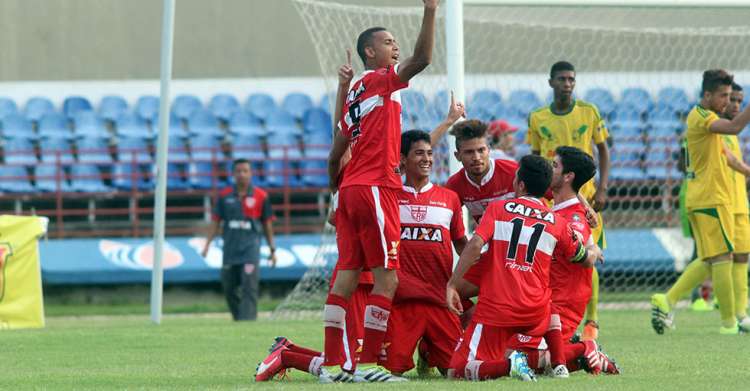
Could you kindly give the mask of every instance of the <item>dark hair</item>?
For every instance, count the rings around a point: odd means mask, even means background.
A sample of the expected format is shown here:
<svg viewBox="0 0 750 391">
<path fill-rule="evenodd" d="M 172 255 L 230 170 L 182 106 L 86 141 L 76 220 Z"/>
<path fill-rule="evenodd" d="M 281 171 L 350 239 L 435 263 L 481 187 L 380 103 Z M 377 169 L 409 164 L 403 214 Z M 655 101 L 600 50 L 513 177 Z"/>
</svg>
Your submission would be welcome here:
<svg viewBox="0 0 750 391">
<path fill-rule="evenodd" d="M 730 86 L 734 83 L 733 76 L 725 70 L 721 69 L 714 69 L 712 70 L 707 70 L 703 73 L 703 77 L 701 95 L 705 94 L 705 92 L 714 92 L 718 87 L 723 86 Z"/>
<path fill-rule="evenodd" d="M 239 159 L 235 159 L 232 163 L 232 171 L 240 164 L 246 164 L 250 165 L 250 161 L 248 159 L 242 158 L 237 158 Z"/>
<path fill-rule="evenodd" d="M 733 81 L 732 84 L 732 91 L 739 92 L 743 91 L 743 87 L 737 83 Z"/>
<path fill-rule="evenodd" d="M 596 172 L 596 167 L 592 157 L 578 148 L 569 146 L 561 146 L 556 148 L 555 153 L 559 156 L 562 163 L 562 172 L 565 173 L 573 172 L 575 175 L 572 185 L 573 191 L 578 192 L 582 186 L 592 178 L 593 178 Z"/>
<path fill-rule="evenodd" d="M 421 130 L 409 130 L 402 133 L 401 138 L 401 155 L 407 156 L 413 144 L 419 141 L 424 141 L 429 144 L 431 144 L 431 139 L 430 134 L 425 131 Z"/>
<path fill-rule="evenodd" d="M 362 32 L 359 36 L 357 42 L 357 52 L 362 61 L 365 66 L 367 57 L 365 53 L 365 47 L 372 45 L 373 35 L 376 33 L 382 31 L 386 31 L 386 29 L 382 27 L 371 27 Z"/>
<path fill-rule="evenodd" d="M 547 160 L 540 156 L 531 154 L 521 158 L 517 173 L 519 181 L 524 183 L 528 194 L 534 197 L 541 197 L 545 195 L 550 185 L 552 177 L 552 168 Z"/>
<path fill-rule="evenodd" d="M 455 142 L 456 150 L 459 150 L 461 143 L 468 140 L 478 138 L 484 139 L 486 137 L 487 129 L 487 124 L 479 120 L 472 119 L 462 121 L 455 124 L 450 132 L 455 138 Z"/>
<path fill-rule="evenodd" d="M 566 71 L 570 71 L 575 72 L 575 68 L 570 62 L 564 61 L 559 61 L 552 65 L 550 72 L 550 79 L 554 79 L 555 75 L 557 72 Z"/>
</svg>

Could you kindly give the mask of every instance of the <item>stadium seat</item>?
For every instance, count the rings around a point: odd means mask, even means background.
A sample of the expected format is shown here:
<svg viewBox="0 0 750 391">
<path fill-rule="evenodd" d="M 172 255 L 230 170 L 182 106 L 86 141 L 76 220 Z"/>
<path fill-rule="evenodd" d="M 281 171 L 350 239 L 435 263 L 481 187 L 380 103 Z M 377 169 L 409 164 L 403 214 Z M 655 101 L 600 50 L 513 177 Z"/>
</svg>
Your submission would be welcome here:
<svg viewBox="0 0 750 391">
<path fill-rule="evenodd" d="M 217 94 L 212 97 L 208 105 L 208 110 L 217 118 L 223 121 L 229 121 L 233 114 L 241 110 L 239 102 L 233 95 L 225 94 Z"/>
<path fill-rule="evenodd" d="M 286 186 L 295 187 L 299 187 L 303 185 L 303 183 L 295 174 L 290 164 L 285 164 L 284 160 L 267 160 L 263 162 L 263 169 L 266 187 L 281 187 Z"/>
<path fill-rule="evenodd" d="M 647 138 L 650 140 L 655 138 L 659 138 L 676 139 L 677 135 L 681 130 L 683 126 L 682 122 L 674 120 L 670 122 L 662 121 L 658 122 L 650 123 L 646 131 Z"/>
<path fill-rule="evenodd" d="M 183 127 L 182 120 L 179 119 L 174 113 L 170 113 L 169 128 L 169 134 L 185 138 L 191 137 L 191 133 Z M 158 136 L 159 128 L 159 116 L 157 115 L 153 120 L 151 124 L 151 133 L 155 139 Z"/>
<path fill-rule="evenodd" d="M 5 142 L 4 147 L 4 159 L 6 164 L 33 165 L 37 163 L 36 153 L 32 143 L 29 139 L 23 138 L 14 138 Z"/>
<path fill-rule="evenodd" d="M 614 122 L 611 127 L 610 134 L 614 140 L 619 141 L 638 141 L 643 137 L 643 133 L 644 125 L 638 122 Z"/>
<path fill-rule="evenodd" d="M 126 137 L 122 137 L 117 141 L 117 146 L 119 161 L 130 163 L 132 163 L 134 158 L 136 163 L 143 164 L 151 163 L 152 159 L 147 144 L 142 138 Z"/>
<path fill-rule="evenodd" d="M 303 117 L 302 123 L 304 132 L 307 134 L 318 133 L 331 133 L 333 128 L 332 119 L 329 113 L 322 109 L 314 107 L 306 111 Z"/>
<path fill-rule="evenodd" d="M 268 117 L 268 115 L 277 109 L 276 103 L 270 95 L 263 93 L 258 93 L 254 94 L 251 94 L 246 101 L 244 106 L 246 111 L 252 114 L 259 119 L 264 120 Z"/>
<path fill-rule="evenodd" d="M 62 166 L 58 166 L 49 164 L 43 164 L 35 167 L 35 175 L 36 189 L 45 192 L 57 192 L 55 191 L 70 192 L 74 190 L 69 184 Z M 59 176 L 59 187 L 58 184 L 58 174 Z"/>
<path fill-rule="evenodd" d="M 260 160 L 267 159 L 263 149 L 263 142 L 260 135 L 252 134 L 240 134 L 234 138 L 230 144 L 232 147 L 232 154 L 234 158 L 245 158 L 251 160 Z"/>
<path fill-rule="evenodd" d="M 184 138 L 178 135 L 169 134 L 169 151 L 167 159 L 169 163 L 185 163 L 190 161 L 189 150 Z"/>
<path fill-rule="evenodd" d="M 102 179 L 101 173 L 99 169 L 96 165 L 86 164 L 79 164 L 71 166 L 70 171 L 71 183 L 70 187 L 75 191 L 79 192 L 92 193 L 108 192 L 112 190 L 109 186 L 105 185 Z"/>
<path fill-rule="evenodd" d="M 190 184 L 187 179 L 186 174 L 186 164 L 181 164 L 169 162 L 167 169 L 167 186 L 168 190 L 188 190 L 191 188 Z"/>
<path fill-rule="evenodd" d="M 48 113 L 39 118 L 38 132 L 39 138 L 71 138 L 73 135 L 69 127 L 67 118 L 60 114 L 56 113 Z"/>
<path fill-rule="evenodd" d="M 624 89 L 621 94 L 620 105 L 632 108 L 640 113 L 644 113 L 649 110 L 650 110 L 653 105 L 649 94 L 644 88 L 633 87 Z"/>
<path fill-rule="evenodd" d="M 470 99 L 468 100 L 467 107 L 475 107 L 487 109 L 502 101 L 501 94 L 495 90 L 485 89 L 479 89 L 472 94 Z"/>
<path fill-rule="evenodd" d="M 584 100 L 588 102 L 592 103 L 599 109 L 600 115 L 604 118 L 608 118 L 611 113 L 615 109 L 616 105 L 614 98 L 610 91 L 605 89 L 599 88 L 593 88 L 588 90 L 584 96 Z"/>
<path fill-rule="evenodd" d="M 679 114 L 676 109 L 666 103 L 660 102 L 659 104 L 655 105 L 652 109 L 648 111 L 646 115 L 648 122 L 671 122 L 679 120 Z"/>
<path fill-rule="evenodd" d="M 612 179 L 629 180 L 637 180 L 645 178 L 645 173 L 641 168 L 637 167 L 619 167 L 613 166 L 610 172 L 610 176 Z"/>
<path fill-rule="evenodd" d="M 0 122 L 5 117 L 9 115 L 13 115 L 18 114 L 18 109 L 17 105 L 14 100 L 4 97 L 0 97 Z"/>
<path fill-rule="evenodd" d="M 144 119 L 137 115 L 130 113 L 123 113 L 116 119 L 115 124 L 116 133 L 118 137 L 151 139 L 155 137 L 155 134 L 150 131 Z"/>
<path fill-rule="evenodd" d="M 217 171 L 214 168 L 213 164 L 209 161 L 205 161 L 201 162 L 197 162 L 189 164 L 189 183 L 192 188 L 199 189 L 211 189 L 215 186 L 220 188 L 226 185 L 226 182 L 221 181 Z"/>
<path fill-rule="evenodd" d="M 328 187 L 327 161 L 324 159 L 316 159 L 314 160 L 305 160 L 301 161 L 301 167 L 300 167 L 302 183 L 308 186 L 317 187 Z"/>
<path fill-rule="evenodd" d="M 283 158 L 296 159 L 301 158 L 300 144 L 296 135 L 288 133 L 275 132 L 269 134 L 267 137 L 268 153 L 270 158 Z"/>
<path fill-rule="evenodd" d="M 402 109 L 409 112 L 416 111 L 422 111 L 426 110 L 428 106 L 426 96 L 420 92 L 416 90 L 411 89 L 401 90 L 401 95 Z M 335 94 L 334 97 L 335 100 Z"/>
<path fill-rule="evenodd" d="M 79 111 L 72 115 L 75 136 L 79 138 L 84 137 L 105 138 L 110 137 L 103 121 L 92 111 Z"/>
<path fill-rule="evenodd" d="M 156 119 L 158 115 L 159 111 L 159 97 L 155 96 L 140 96 L 136 102 L 135 109 L 135 113 L 142 119 L 149 122 L 153 123 Z"/>
<path fill-rule="evenodd" d="M 221 142 L 217 138 L 210 135 L 198 135 L 190 139 L 192 156 L 194 161 L 204 161 L 223 160 L 224 156 L 223 155 Z"/>
<path fill-rule="evenodd" d="M 506 120 L 512 117 L 515 117 L 519 115 L 514 109 L 502 102 L 499 102 L 487 108 L 490 113 L 493 119 Z"/>
<path fill-rule="evenodd" d="M 679 113 L 687 113 L 691 107 L 691 103 L 686 93 L 682 88 L 676 87 L 665 87 L 660 90 L 657 95 L 657 103 L 667 105 Z"/>
<path fill-rule="evenodd" d="M 150 178 L 145 171 L 146 167 L 139 165 L 135 165 L 130 162 L 123 162 L 114 165 L 112 171 L 112 183 L 115 188 L 125 191 L 130 191 L 134 188 L 140 191 L 148 191 L 153 189 L 153 184 Z"/>
<path fill-rule="evenodd" d="M 450 92 L 446 90 L 438 91 L 434 97 L 432 104 L 432 109 L 440 120 L 444 119 L 447 115 L 449 109 L 450 101 Z"/>
<path fill-rule="evenodd" d="M 334 101 L 336 97 L 336 92 L 327 92 L 320 99 L 318 107 L 330 113 L 334 110 L 335 106 L 334 105 Z"/>
<path fill-rule="evenodd" d="M 488 109 L 477 105 L 472 105 L 467 108 L 467 113 L 466 111 L 467 118 L 475 119 L 479 119 L 483 121 L 487 122 L 492 120 L 493 116 L 492 112 Z"/>
<path fill-rule="evenodd" d="M 402 125 L 403 130 L 408 130 L 412 128 L 421 129 L 429 131 L 435 128 L 441 121 L 437 117 L 435 111 L 430 108 L 420 111 L 415 111 L 411 113 L 411 123 L 409 127 L 406 123 Z"/>
<path fill-rule="evenodd" d="M 112 162 L 112 157 L 109 151 L 109 147 L 106 141 L 101 138 L 91 138 L 87 137 L 78 140 L 77 143 L 78 161 L 82 163 L 106 163 L 108 164 Z"/>
<path fill-rule="evenodd" d="M 529 113 L 537 109 L 542 106 L 542 102 L 533 91 L 527 90 L 517 90 L 510 93 L 508 100 L 508 104 L 515 108 L 524 117 L 528 117 Z"/>
<path fill-rule="evenodd" d="M 33 97 L 28 100 L 24 109 L 24 114 L 29 120 L 36 121 L 40 120 L 44 115 L 55 112 L 54 104 L 47 98 L 43 97 Z"/>
<path fill-rule="evenodd" d="M 229 120 L 229 131 L 234 135 L 249 135 L 260 136 L 265 135 L 266 131 L 263 127 L 262 123 L 259 118 L 248 112 L 244 111 L 235 112 Z"/>
<path fill-rule="evenodd" d="M 65 138 L 53 137 L 40 140 L 39 146 L 40 148 L 40 156 L 43 163 L 53 163 L 60 162 L 66 164 L 73 163 L 74 159 L 72 151 L 72 147 L 69 140 Z"/>
<path fill-rule="evenodd" d="M 220 128 L 220 124 L 217 118 L 213 115 L 211 111 L 202 109 L 197 109 L 190 115 L 187 121 L 191 135 L 209 136 L 216 137 L 223 137 L 224 133 Z"/>
<path fill-rule="evenodd" d="M 266 119 L 266 127 L 269 133 L 280 134 L 294 134 L 298 135 L 301 134 L 301 129 L 297 126 L 297 122 L 293 116 L 285 111 L 281 110 L 276 110 L 270 114 Z"/>
<path fill-rule="evenodd" d="M 29 140 L 37 139 L 37 135 L 33 132 L 33 126 L 30 120 L 19 114 L 10 114 L 0 120 L 0 125 L 2 125 L 2 132 L 3 138 L 10 139 L 21 138 Z"/>
<path fill-rule="evenodd" d="M 21 193 L 31 193 L 36 191 L 30 182 L 29 176 L 25 167 L 19 166 L 0 166 L 0 192 Z"/>
<path fill-rule="evenodd" d="M 70 96 L 64 99 L 62 109 L 63 114 L 70 119 L 74 119 L 73 118 L 77 112 L 84 111 L 93 111 L 93 106 L 87 98 L 80 96 Z"/>
<path fill-rule="evenodd" d="M 642 112 L 636 109 L 629 105 L 625 105 L 621 104 L 614 110 L 611 116 L 613 125 L 614 123 L 643 124 Z"/>
<path fill-rule="evenodd" d="M 199 98 L 193 95 L 185 94 L 176 96 L 172 104 L 171 112 L 178 118 L 182 120 L 186 120 L 190 117 L 193 112 L 202 108 L 202 103 Z"/>
<path fill-rule="evenodd" d="M 305 112 L 309 109 L 314 106 L 312 99 L 307 94 L 295 92 L 293 92 L 286 95 L 282 102 L 281 106 L 283 110 L 290 114 L 296 119 L 301 120 Z"/>
<path fill-rule="evenodd" d="M 331 133 L 324 133 L 313 133 L 303 138 L 304 144 L 304 155 L 308 158 L 325 158 L 328 156 L 332 142 L 332 137 Z"/>
<path fill-rule="evenodd" d="M 101 118 L 109 121 L 114 122 L 122 115 L 128 111 L 128 104 L 124 97 L 117 95 L 109 95 L 103 97 L 100 102 L 98 113 Z"/>
</svg>

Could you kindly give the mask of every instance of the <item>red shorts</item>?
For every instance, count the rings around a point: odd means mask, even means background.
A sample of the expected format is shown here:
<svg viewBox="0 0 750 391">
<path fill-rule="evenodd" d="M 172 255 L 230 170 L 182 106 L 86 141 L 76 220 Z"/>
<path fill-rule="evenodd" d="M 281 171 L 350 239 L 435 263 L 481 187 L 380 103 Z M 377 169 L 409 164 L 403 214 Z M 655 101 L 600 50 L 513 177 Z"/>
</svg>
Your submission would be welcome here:
<svg viewBox="0 0 750 391">
<path fill-rule="evenodd" d="M 573 301 L 572 302 L 558 303 L 553 303 L 552 309 L 553 313 L 557 313 L 560 317 L 562 327 L 561 332 L 564 341 L 569 341 L 570 339 L 575 333 L 584 316 L 588 302 L 586 301 L 581 301 L 577 302 Z"/>
<path fill-rule="evenodd" d="M 339 204 L 336 213 L 337 243 L 339 255 L 338 268 L 343 270 L 370 269 L 381 267 L 389 269 L 398 269 L 398 246 L 400 239 L 400 213 L 395 189 L 372 186 L 362 186 L 358 185 L 345 187 L 339 191 Z"/>
<path fill-rule="evenodd" d="M 531 327 L 505 327 L 486 325 L 472 321 L 464 333 L 462 338 L 451 359 L 450 367 L 456 370 L 456 376 L 465 377 L 463 371 L 469 361 L 498 361 L 506 359 L 511 350 L 521 350 L 533 341 L 542 341 L 547 328 L 547 321 Z"/>
<path fill-rule="evenodd" d="M 406 372 L 414 367 L 413 355 L 419 341 L 424 341 L 427 347 L 427 357 L 430 367 L 448 368 L 452 354 L 462 333 L 461 325 L 457 316 L 444 307 L 422 302 L 406 302 L 393 305 L 390 315 L 386 338 L 386 358 L 381 364 L 390 371 L 398 373 Z"/>
</svg>

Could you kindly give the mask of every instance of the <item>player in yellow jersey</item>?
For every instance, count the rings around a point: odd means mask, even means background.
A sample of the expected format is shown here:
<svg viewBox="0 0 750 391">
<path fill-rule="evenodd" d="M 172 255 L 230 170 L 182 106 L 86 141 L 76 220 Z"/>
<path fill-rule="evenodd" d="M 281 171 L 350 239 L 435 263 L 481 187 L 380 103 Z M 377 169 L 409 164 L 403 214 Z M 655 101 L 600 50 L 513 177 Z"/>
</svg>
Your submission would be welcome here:
<svg viewBox="0 0 750 391">
<path fill-rule="evenodd" d="M 572 98 L 576 80 L 575 67 L 567 61 L 559 61 L 551 67 L 549 83 L 554 93 L 554 101 L 548 106 L 540 108 L 530 114 L 527 141 L 531 146 L 532 152 L 540 155 L 551 161 L 554 159 L 556 147 L 569 146 L 577 147 L 593 157 L 593 145 L 596 145 L 599 159 L 599 183 L 596 187 L 593 179 L 585 184 L 580 190 L 580 194 L 591 204 L 595 211 L 600 212 L 604 207 L 606 202 L 610 162 L 609 151 L 606 141 L 609 136 L 608 131 L 595 105 Z M 599 281 L 598 274 L 595 268 L 592 277 L 592 294 L 586 313 L 583 340 L 592 340 L 598 338 L 598 303 Z M 592 236 L 602 249 L 607 246 L 600 213 L 598 217 L 599 223 L 592 231 Z"/>
<path fill-rule="evenodd" d="M 720 334 L 739 334 L 739 328 L 735 313 L 735 300 L 733 276 L 733 257 L 736 241 L 734 173 L 728 164 L 725 143 L 722 135 L 737 135 L 750 121 L 750 109 L 745 109 L 731 120 L 718 117 L 717 113 L 723 113 L 729 104 L 733 80 L 733 76 L 724 70 L 706 70 L 703 75 L 701 102 L 691 110 L 687 118 L 686 138 L 687 142 L 686 165 L 688 183 L 685 200 L 690 224 L 693 231 L 699 261 L 691 262 L 667 294 L 656 294 L 652 296 L 652 326 L 659 335 L 673 326 L 673 315 L 671 309 L 676 304 L 677 300 L 711 275 L 713 279 L 715 296 L 720 303 L 721 325 Z"/>
</svg>

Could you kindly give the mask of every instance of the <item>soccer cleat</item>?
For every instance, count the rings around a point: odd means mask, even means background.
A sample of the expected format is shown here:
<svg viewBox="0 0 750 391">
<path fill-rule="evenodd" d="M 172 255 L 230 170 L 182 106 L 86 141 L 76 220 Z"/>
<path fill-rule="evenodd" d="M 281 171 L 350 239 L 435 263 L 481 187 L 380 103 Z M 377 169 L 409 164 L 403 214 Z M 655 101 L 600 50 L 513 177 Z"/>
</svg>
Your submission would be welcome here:
<svg viewBox="0 0 750 391">
<path fill-rule="evenodd" d="M 579 333 L 576 333 L 570 338 L 569 342 L 572 344 L 577 343 L 583 341 L 581 340 L 581 336 Z"/>
<path fill-rule="evenodd" d="M 358 369 L 355 373 L 353 381 L 358 383 L 379 382 L 404 382 L 408 381 L 406 378 L 394 375 L 381 366 L 373 365 Z"/>
<path fill-rule="evenodd" d="M 287 338 L 282 336 L 279 336 L 275 337 L 274 342 L 270 347 L 268 351 L 270 353 L 282 346 L 285 347 L 289 348 L 289 347 L 294 344 Z"/>
<path fill-rule="evenodd" d="M 319 383 L 327 384 L 334 383 L 348 383 L 354 381 L 354 376 L 352 373 L 345 371 L 339 367 L 332 367 L 328 368 L 321 368 L 319 377 Z"/>
<path fill-rule="evenodd" d="M 697 299 L 691 304 L 691 307 L 692 311 L 699 312 L 705 312 L 712 311 L 714 307 L 705 300 L 702 297 Z"/>
<path fill-rule="evenodd" d="M 284 351 L 289 349 L 281 345 L 280 347 L 273 351 L 261 362 L 260 362 L 256 368 L 255 379 L 256 382 L 268 381 L 273 379 L 276 375 L 284 376 L 286 371 L 282 363 L 281 354 Z"/>
<path fill-rule="evenodd" d="M 738 320 L 738 322 L 739 332 L 744 334 L 745 333 L 750 333 L 750 317 L 747 317 L 747 316 L 743 318 Z"/>
<path fill-rule="evenodd" d="M 662 294 L 655 294 L 651 297 L 652 313 L 652 326 L 657 334 L 663 334 L 666 329 L 673 329 L 674 327 L 673 313 L 671 311 L 666 295 Z"/>
<path fill-rule="evenodd" d="M 739 326 L 736 322 L 733 327 L 720 327 L 719 334 L 724 335 L 736 335 L 740 334 L 740 328 Z"/>
<path fill-rule="evenodd" d="M 614 359 L 610 358 L 602 349 L 601 345 L 599 345 L 598 348 L 599 357 L 599 361 L 601 365 L 601 371 L 606 374 L 611 375 L 617 375 L 621 374 L 621 369 Z"/>
<path fill-rule="evenodd" d="M 587 372 L 591 374 L 596 375 L 600 374 L 602 370 L 602 366 L 600 354 L 598 346 L 595 341 L 582 341 L 585 347 L 585 350 L 583 356 L 579 358 L 579 366 L 583 368 Z"/>
<path fill-rule="evenodd" d="M 518 351 L 514 351 L 509 355 L 510 365 L 510 377 L 522 380 L 523 381 L 530 381 L 537 382 L 536 377 L 533 371 L 528 365 L 527 356 L 523 353 Z"/>
<path fill-rule="evenodd" d="M 581 338 L 582 341 L 594 341 L 598 339 L 598 334 L 599 326 L 597 322 L 592 320 L 587 320 L 584 325 L 583 332 Z"/>
<path fill-rule="evenodd" d="M 551 370 L 550 376 L 554 378 L 569 378 L 569 372 L 566 366 L 561 364 Z"/>
</svg>

